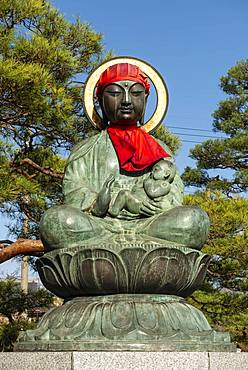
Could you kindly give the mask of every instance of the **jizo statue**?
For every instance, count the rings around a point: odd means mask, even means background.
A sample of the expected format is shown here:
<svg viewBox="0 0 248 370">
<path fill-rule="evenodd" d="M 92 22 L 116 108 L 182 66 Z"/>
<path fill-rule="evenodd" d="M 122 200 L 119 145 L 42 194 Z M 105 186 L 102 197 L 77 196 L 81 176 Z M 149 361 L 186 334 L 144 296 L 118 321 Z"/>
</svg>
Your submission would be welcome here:
<svg viewBox="0 0 248 370">
<path fill-rule="evenodd" d="M 170 149 L 162 142 L 153 138 L 149 133 L 161 123 L 167 108 L 167 91 L 164 81 L 156 70 L 145 62 L 129 57 L 119 57 L 103 63 L 89 76 L 84 89 L 84 102 L 85 112 L 91 122 L 100 132 L 78 144 L 72 151 L 66 167 L 63 184 L 64 204 L 50 208 L 42 218 L 40 226 L 41 236 L 46 252 L 37 262 L 37 268 L 44 285 L 57 296 L 65 299 L 64 304 L 46 313 L 35 330 L 27 331 L 20 335 L 16 350 L 41 351 L 111 350 L 168 351 L 176 350 L 217 351 L 235 350 L 227 333 L 217 333 L 212 330 L 203 314 L 183 300 L 201 285 L 211 257 L 200 251 L 208 235 L 209 221 L 207 214 L 196 206 L 183 206 L 183 185 L 175 165 Z M 150 91 L 151 80 L 157 92 L 157 106 L 151 118 L 145 123 L 144 118 L 146 104 Z"/>
<path fill-rule="evenodd" d="M 96 87 L 96 93 L 102 112 L 103 120 L 101 133 L 84 141 L 74 149 L 69 159 L 65 174 L 63 186 L 65 198 L 65 205 L 52 208 L 44 215 L 41 224 L 41 236 L 47 251 L 59 248 L 69 247 L 82 242 L 90 243 L 97 238 L 112 238 L 128 231 L 134 238 L 145 239 L 154 237 L 166 241 L 170 241 L 200 250 L 208 235 L 209 221 L 206 213 L 197 207 L 187 206 L 182 206 L 183 186 L 180 178 L 175 168 L 170 149 L 164 143 L 155 140 L 152 136 L 143 129 L 145 109 L 150 90 L 150 83 L 147 76 L 143 73 L 139 67 L 128 63 L 119 63 L 110 66 L 102 73 Z"/>
</svg>

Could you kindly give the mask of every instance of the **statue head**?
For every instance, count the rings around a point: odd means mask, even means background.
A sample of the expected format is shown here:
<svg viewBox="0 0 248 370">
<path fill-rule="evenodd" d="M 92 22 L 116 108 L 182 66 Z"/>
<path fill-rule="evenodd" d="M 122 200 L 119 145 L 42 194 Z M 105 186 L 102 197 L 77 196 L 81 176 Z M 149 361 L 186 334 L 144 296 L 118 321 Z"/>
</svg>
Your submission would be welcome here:
<svg viewBox="0 0 248 370">
<path fill-rule="evenodd" d="M 111 66 L 104 71 L 100 77 L 97 86 L 96 94 L 99 100 L 103 115 L 104 121 L 106 123 L 110 122 L 114 123 L 120 121 L 133 121 L 143 123 L 143 119 L 145 112 L 146 101 L 150 91 L 150 84 L 148 78 L 137 66 L 127 63 L 120 63 Z"/>
<path fill-rule="evenodd" d="M 152 169 L 151 176 L 154 180 L 166 180 L 171 183 L 172 182 L 174 178 L 176 173 L 176 169 L 174 165 L 171 161 L 164 159 L 162 159 L 155 164 Z"/>
<path fill-rule="evenodd" d="M 84 85 L 83 97 L 84 113 L 88 119 L 96 129 L 101 130 L 106 129 L 109 122 L 115 122 L 119 124 L 124 121 L 126 124 L 129 120 L 130 125 L 139 123 L 146 132 L 154 132 L 157 127 L 161 124 L 168 108 L 168 93 L 166 85 L 162 77 L 156 69 L 149 64 L 139 59 L 126 56 L 121 56 L 110 59 L 99 65 L 96 69 L 92 71 Z M 151 81 L 156 93 L 157 103 L 153 113 L 144 123 L 144 116 L 147 98 L 150 91 L 150 81 Z M 99 115 L 99 105 L 103 113 Z M 96 104 L 96 97 L 99 103 L 100 105 Z M 109 84 L 109 90 L 106 89 Z M 140 92 L 142 88 L 144 92 Z M 121 108 L 118 107 L 122 104 Z"/>
</svg>

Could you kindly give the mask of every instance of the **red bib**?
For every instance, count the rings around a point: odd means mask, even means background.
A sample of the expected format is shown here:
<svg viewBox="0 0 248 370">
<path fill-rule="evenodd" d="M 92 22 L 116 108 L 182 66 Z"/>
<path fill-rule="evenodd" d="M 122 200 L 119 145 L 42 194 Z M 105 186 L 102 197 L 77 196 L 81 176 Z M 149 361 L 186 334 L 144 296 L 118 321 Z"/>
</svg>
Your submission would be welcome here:
<svg viewBox="0 0 248 370">
<path fill-rule="evenodd" d="M 121 169 L 127 172 L 139 172 L 144 170 L 159 160 L 166 157 L 171 157 L 157 142 L 153 137 L 144 131 L 141 127 L 137 127 L 137 121 L 128 121 L 130 122 L 123 121 L 116 123 L 111 123 L 107 130 L 116 151 L 120 166 Z"/>
</svg>

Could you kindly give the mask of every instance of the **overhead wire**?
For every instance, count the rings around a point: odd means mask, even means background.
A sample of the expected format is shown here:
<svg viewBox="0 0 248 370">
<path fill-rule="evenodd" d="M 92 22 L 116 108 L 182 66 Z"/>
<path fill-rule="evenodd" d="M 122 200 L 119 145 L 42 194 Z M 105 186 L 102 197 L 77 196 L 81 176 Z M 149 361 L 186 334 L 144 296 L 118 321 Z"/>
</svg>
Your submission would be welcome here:
<svg viewBox="0 0 248 370">
<path fill-rule="evenodd" d="M 221 139 L 225 139 L 225 137 L 221 136 L 217 136 L 200 134 L 176 132 L 172 131 L 173 134 L 181 136 L 199 137 L 204 138 Z M 183 130 L 191 131 L 204 132 L 209 132 L 213 133 L 213 130 L 203 129 L 193 128 L 178 126 L 168 125 L 165 126 L 168 128 Z M 187 143 L 201 144 L 204 141 L 187 140 L 183 139 L 180 141 Z"/>
<path fill-rule="evenodd" d="M 201 137 L 212 138 L 217 139 L 215 138 L 224 139 L 224 137 L 220 137 L 216 136 L 207 135 L 191 134 L 183 133 L 173 132 L 174 134 L 186 136 L 190 136 Z"/>
<path fill-rule="evenodd" d="M 171 128 L 181 129 L 186 130 L 198 131 L 209 132 L 213 132 L 213 130 L 203 129 L 194 128 L 182 127 L 174 126 L 166 125 L 166 127 Z"/>
<path fill-rule="evenodd" d="M 204 142 L 195 141 L 187 140 L 181 140 L 182 142 L 191 143 L 200 144 Z"/>
</svg>

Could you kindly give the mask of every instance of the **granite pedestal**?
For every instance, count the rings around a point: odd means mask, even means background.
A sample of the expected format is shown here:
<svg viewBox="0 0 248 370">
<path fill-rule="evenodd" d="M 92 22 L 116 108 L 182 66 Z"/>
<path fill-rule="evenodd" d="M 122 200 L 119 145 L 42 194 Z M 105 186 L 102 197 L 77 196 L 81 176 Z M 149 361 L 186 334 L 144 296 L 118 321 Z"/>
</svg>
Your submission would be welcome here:
<svg viewBox="0 0 248 370">
<path fill-rule="evenodd" d="M 240 353 L 184 352 L 90 352 L 26 352 L 20 353 L 0 353 L 0 369 L 5 370 L 79 370 L 83 369 L 86 370 L 94 369 L 103 370 L 144 370 L 148 369 L 159 370 L 239 370 L 248 370 L 248 353 Z"/>
</svg>

